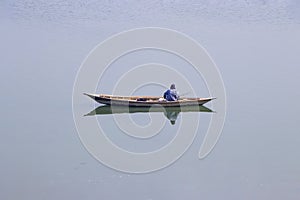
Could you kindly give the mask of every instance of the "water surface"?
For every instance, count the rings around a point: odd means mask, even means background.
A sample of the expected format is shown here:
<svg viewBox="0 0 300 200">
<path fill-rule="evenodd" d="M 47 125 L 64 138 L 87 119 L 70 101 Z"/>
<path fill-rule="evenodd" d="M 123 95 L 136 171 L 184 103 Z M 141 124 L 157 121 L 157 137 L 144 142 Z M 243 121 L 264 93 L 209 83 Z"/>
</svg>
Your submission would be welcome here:
<svg viewBox="0 0 300 200">
<path fill-rule="evenodd" d="M 157 2 L 141 4 L 133 1 L 129 4 L 74 1 L 19 1 L 1 1 L 1 27 L 1 76 L 0 81 L 2 94 L 1 101 L 1 138 L 0 146 L 1 164 L 0 199 L 100 199 L 200 199 L 299 199 L 300 194 L 299 127 L 299 80 L 300 47 L 299 6 L 297 1 L 282 1 L 275 3 L 268 1 L 243 1 L 223 3 L 191 2 Z M 169 167 L 154 173 L 141 175 L 127 174 L 110 169 L 97 161 L 85 150 L 77 134 L 72 115 L 72 91 L 75 77 L 81 63 L 93 47 L 111 35 L 127 29 L 146 26 L 157 26 L 175 29 L 191 36 L 205 47 L 219 68 L 224 80 L 227 96 L 227 118 L 220 140 L 210 155 L 203 160 L 199 160 L 197 155 L 210 119 L 210 114 L 202 114 L 197 136 L 190 148 L 179 160 Z M 207 96 L 208 92 L 202 79 L 183 69 L 187 64 L 166 53 L 149 51 L 135 53 L 117 63 L 111 68 L 114 75 L 112 82 L 129 67 L 133 65 L 154 60 L 170 65 L 188 76 L 195 87 L 198 96 Z M 113 130 L 110 136 L 117 143 L 133 150 L 150 150 L 164 144 L 173 137 L 171 128 L 177 128 L 168 123 L 165 134 L 153 141 L 144 141 L 140 143 Z M 133 114 L 132 118 L 142 125 L 148 119 L 148 115 Z M 98 91 L 107 93 L 111 92 L 111 84 L 99 85 Z M 111 116 L 104 116 L 99 119 L 108 124 L 107 128 L 113 129 Z M 152 87 L 139 92 L 148 92 L 152 94 L 161 93 L 162 88 Z M 94 103 L 81 105 L 87 113 L 94 109 Z"/>
</svg>

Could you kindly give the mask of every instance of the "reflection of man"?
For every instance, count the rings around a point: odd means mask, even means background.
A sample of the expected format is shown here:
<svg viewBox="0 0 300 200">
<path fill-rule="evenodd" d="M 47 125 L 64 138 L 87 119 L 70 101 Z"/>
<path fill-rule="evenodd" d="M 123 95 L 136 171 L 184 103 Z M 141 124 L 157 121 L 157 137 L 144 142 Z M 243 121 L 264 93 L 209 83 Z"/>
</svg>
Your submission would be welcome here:
<svg viewBox="0 0 300 200">
<path fill-rule="evenodd" d="M 169 89 L 165 92 L 163 96 L 165 100 L 166 99 L 168 101 L 176 101 L 180 98 L 179 97 L 176 90 L 175 85 L 176 84 L 171 84 L 170 89 Z"/>
<path fill-rule="evenodd" d="M 174 125 L 179 113 L 178 111 L 165 111 L 164 114 L 170 121 L 172 125 Z"/>
</svg>

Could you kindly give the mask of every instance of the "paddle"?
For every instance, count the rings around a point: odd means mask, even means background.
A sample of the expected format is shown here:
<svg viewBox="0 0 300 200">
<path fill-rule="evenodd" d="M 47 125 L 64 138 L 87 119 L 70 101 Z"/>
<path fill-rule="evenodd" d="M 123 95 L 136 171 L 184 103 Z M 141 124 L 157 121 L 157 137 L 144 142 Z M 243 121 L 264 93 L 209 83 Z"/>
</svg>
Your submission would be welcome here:
<svg viewBox="0 0 300 200">
<path fill-rule="evenodd" d="M 179 97 L 179 99 L 181 99 L 188 94 L 190 94 L 190 91 L 186 92 L 180 95 L 178 95 Z"/>
</svg>

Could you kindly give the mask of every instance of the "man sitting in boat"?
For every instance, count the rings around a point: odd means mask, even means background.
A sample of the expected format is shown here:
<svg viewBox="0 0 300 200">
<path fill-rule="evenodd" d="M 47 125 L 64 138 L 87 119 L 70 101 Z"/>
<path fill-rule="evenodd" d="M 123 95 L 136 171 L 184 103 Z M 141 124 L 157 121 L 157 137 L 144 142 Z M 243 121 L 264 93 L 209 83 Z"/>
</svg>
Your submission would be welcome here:
<svg viewBox="0 0 300 200">
<path fill-rule="evenodd" d="M 171 84 L 170 89 L 169 89 L 165 92 L 163 96 L 165 100 L 166 99 L 168 101 L 177 101 L 179 98 L 179 96 L 176 90 L 175 85 L 176 84 Z"/>
</svg>

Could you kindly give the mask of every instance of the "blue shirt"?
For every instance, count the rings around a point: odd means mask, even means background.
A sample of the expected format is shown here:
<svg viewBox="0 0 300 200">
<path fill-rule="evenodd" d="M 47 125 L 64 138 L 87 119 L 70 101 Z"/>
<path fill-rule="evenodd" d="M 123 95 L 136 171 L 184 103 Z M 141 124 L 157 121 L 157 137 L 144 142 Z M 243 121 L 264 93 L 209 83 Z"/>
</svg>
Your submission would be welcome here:
<svg viewBox="0 0 300 200">
<path fill-rule="evenodd" d="M 169 89 L 164 93 L 163 97 L 164 95 L 164 98 L 168 101 L 175 101 L 179 99 L 177 98 L 179 98 L 176 90 L 174 89 Z"/>
</svg>

